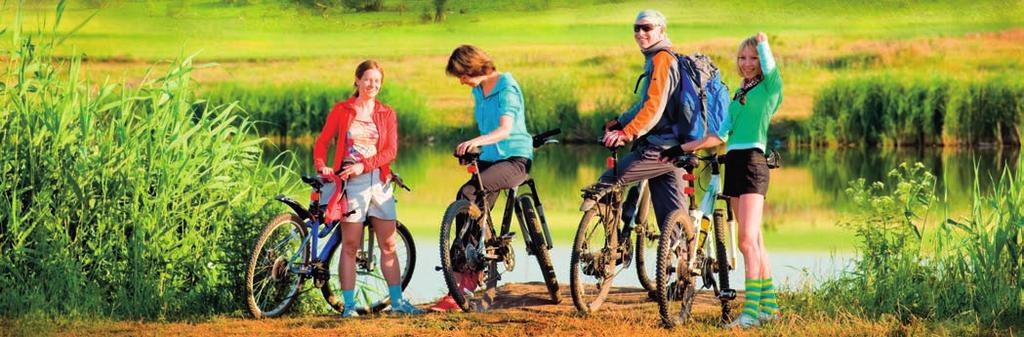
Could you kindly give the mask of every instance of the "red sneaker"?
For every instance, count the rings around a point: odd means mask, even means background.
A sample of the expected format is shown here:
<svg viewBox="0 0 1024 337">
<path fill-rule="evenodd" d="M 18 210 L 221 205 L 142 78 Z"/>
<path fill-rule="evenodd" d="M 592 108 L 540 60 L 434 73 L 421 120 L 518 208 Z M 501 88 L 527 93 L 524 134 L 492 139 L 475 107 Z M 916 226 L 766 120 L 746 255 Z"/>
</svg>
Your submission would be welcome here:
<svg viewBox="0 0 1024 337">
<path fill-rule="evenodd" d="M 461 311 L 461 309 L 454 299 L 449 295 L 448 294 L 428 309 L 436 312 L 457 311 Z"/>
</svg>

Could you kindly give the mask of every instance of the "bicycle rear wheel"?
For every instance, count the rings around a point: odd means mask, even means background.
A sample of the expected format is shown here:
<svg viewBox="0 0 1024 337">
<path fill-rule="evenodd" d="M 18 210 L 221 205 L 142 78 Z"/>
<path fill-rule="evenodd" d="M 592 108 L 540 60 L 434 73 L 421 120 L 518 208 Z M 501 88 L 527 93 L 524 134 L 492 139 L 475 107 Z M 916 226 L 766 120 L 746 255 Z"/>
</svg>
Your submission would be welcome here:
<svg viewBox="0 0 1024 337">
<path fill-rule="evenodd" d="M 546 237 L 543 231 L 537 211 L 533 203 L 532 195 L 528 194 L 524 194 L 516 198 L 519 202 L 523 215 L 522 219 L 526 222 L 526 227 L 530 232 L 532 247 L 530 248 L 537 259 L 540 268 L 552 303 L 556 304 L 560 303 L 559 286 L 551 259 L 548 250 Z"/>
<path fill-rule="evenodd" d="M 649 219 L 653 212 L 650 211 L 651 204 L 649 191 L 646 191 L 639 202 L 636 217 L 641 221 L 634 226 L 635 240 L 635 247 L 634 251 L 636 262 L 636 270 L 638 279 L 643 288 L 652 294 L 656 293 L 657 288 L 655 279 L 657 260 L 657 248 L 661 233 L 660 229 L 655 220 Z"/>
<path fill-rule="evenodd" d="M 382 272 L 382 262 L 378 242 L 373 231 L 365 230 L 363 234 L 362 244 L 356 254 L 355 289 L 355 298 L 359 313 L 364 314 L 372 312 L 378 312 L 386 308 L 390 303 L 389 285 Z M 406 288 L 412 277 L 416 261 L 415 246 L 410 231 L 399 221 L 396 228 L 396 255 L 400 270 L 402 290 Z M 328 266 L 330 275 L 327 283 L 321 289 L 322 296 L 332 308 L 340 312 L 344 309 L 344 303 L 337 295 L 342 293 L 340 272 L 341 264 L 341 245 L 331 255 Z M 369 247 L 370 235 L 374 235 L 374 247 Z"/>
<path fill-rule="evenodd" d="M 623 252 L 618 243 L 618 220 L 609 214 L 614 212 L 603 209 L 607 206 L 598 205 L 584 213 L 578 228 L 575 238 L 572 252 L 570 272 L 570 287 L 574 304 L 579 312 L 586 313 L 597 311 L 604 303 L 612 287 L 614 278 L 627 266 Z"/>
<path fill-rule="evenodd" d="M 486 250 L 482 248 L 487 241 L 494 237 L 493 229 L 485 222 L 479 221 L 485 219 L 477 214 L 470 214 L 471 204 L 466 200 L 457 200 L 448 207 L 442 220 L 439 246 L 443 275 L 450 294 L 463 311 L 486 311 L 494 304 L 496 293 L 496 285 L 499 274 L 497 270 L 497 260 L 484 257 Z"/>
<path fill-rule="evenodd" d="M 668 329 L 684 322 L 689 318 L 696 293 L 695 285 L 697 276 L 689 269 L 690 247 L 696 238 L 690 217 L 686 210 L 678 210 L 673 212 L 667 217 L 658 246 L 657 279 L 657 299 L 659 310 L 659 314 L 663 323 Z M 699 262 L 702 258 L 702 250 L 698 248 L 694 258 Z"/>
<path fill-rule="evenodd" d="M 246 272 L 246 301 L 249 312 L 254 318 L 277 317 L 285 313 L 298 297 L 299 291 L 306 277 L 303 273 L 296 273 L 297 269 L 305 268 L 309 261 L 309 245 L 304 241 L 307 236 L 304 222 L 296 214 L 286 213 L 277 216 L 268 223 L 261 233 L 252 252 Z"/>
</svg>

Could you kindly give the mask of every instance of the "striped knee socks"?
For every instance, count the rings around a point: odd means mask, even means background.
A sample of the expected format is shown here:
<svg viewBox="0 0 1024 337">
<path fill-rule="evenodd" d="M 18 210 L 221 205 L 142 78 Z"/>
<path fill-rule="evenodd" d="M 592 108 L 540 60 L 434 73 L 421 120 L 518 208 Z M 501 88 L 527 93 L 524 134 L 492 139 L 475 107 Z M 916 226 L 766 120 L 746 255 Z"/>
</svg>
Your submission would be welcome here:
<svg viewBox="0 0 1024 337">
<path fill-rule="evenodd" d="M 759 304 L 761 312 L 770 315 L 777 315 L 779 312 L 779 306 L 777 302 L 776 294 L 773 285 L 772 278 L 767 278 L 762 280 L 760 295 L 760 302 Z"/>
<path fill-rule="evenodd" d="M 756 319 L 759 317 L 758 313 L 760 309 L 759 305 L 761 300 L 761 279 L 747 279 L 745 282 L 745 300 L 742 313 Z"/>
</svg>

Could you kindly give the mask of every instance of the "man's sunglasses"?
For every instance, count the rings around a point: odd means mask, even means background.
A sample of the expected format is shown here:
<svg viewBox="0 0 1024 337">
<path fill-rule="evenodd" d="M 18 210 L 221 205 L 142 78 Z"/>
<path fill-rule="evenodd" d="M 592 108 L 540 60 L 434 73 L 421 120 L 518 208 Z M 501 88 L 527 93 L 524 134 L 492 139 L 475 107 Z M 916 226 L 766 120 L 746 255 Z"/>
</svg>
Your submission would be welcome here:
<svg viewBox="0 0 1024 337">
<path fill-rule="evenodd" d="M 658 25 L 650 24 L 645 24 L 639 25 L 635 24 L 633 27 L 633 32 L 638 32 L 642 30 L 645 32 L 649 32 L 654 29 Z"/>
</svg>

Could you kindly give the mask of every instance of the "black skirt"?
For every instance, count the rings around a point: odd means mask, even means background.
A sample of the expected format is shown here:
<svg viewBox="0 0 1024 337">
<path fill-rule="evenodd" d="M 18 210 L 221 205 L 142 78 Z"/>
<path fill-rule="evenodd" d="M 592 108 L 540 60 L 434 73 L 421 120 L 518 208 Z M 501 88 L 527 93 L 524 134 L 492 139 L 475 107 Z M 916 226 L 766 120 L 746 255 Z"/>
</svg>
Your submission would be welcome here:
<svg viewBox="0 0 1024 337">
<path fill-rule="evenodd" d="M 723 195 L 730 197 L 738 197 L 744 194 L 755 193 L 764 196 L 767 192 L 769 181 L 769 169 L 767 165 L 766 158 L 762 150 L 754 148 L 755 149 L 731 150 L 726 154 Z"/>
</svg>

